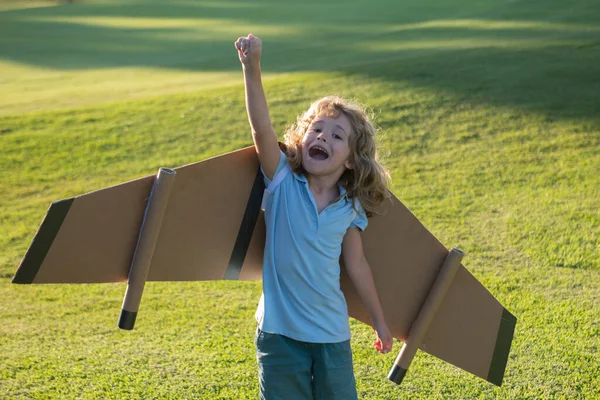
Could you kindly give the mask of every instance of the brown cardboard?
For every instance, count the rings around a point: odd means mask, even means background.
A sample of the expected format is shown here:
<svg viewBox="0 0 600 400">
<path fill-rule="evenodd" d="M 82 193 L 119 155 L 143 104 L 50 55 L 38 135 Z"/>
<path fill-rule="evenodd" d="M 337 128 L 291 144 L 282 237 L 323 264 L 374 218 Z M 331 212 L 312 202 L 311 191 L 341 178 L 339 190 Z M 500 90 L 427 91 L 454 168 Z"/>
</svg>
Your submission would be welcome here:
<svg viewBox="0 0 600 400">
<path fill-rule="evenodd" d="M 122 317 L 118 326 L 124 329 L 132 329 L 135 319 L 133 316 L 137 314 L 143 291 L 151 262 L 166 209 L 169 203 L 169 199 L 174 182 L 176 173 L 172 170 L 161 168 L 158 173 L 148 200 L 144 218 L 142 222 L 138 239 L 129 273 L 128 283 L 122 306 Z M 125 322 L 129 318 L 133 318 L 132 322 Z"/>
<path fill-rule="evenodd" d="M 244 260 L 239 275 L 240 281 L 261 279 L 265 226 L 261 213 L 253 226 L 249 204 L 256 204 L 256 179 L 259 166 L 253 146 L 241 150 L 175 169 L 177 174 L 160 229 L 147 277 L 148 281 L 224 280 L 233 259 Z M 13 279 L 14 283 L 82 283 L 119 282 L 127 279 L 145 209 L 145 204 L 155 177 L 151 176 L 58 202 L 52 205 Z M 416 319 L 449 252 L 394 195 L 383 215 L 373 217 L 363 235 L 364 251 L 371 267 L 386 319 L 394 337 L 405 342 L 411 326 Z M 516 320 L 461 264 L 424 336 L 421 349 L 495 384 L 501 384 Z M 369 317 L 342 267 L 341 285 L 347 300 L 350 316 L 371 325 Z M 239 244 L 250 235 L 247 251 L 240 257 Z"/>
<path fill-rule="evenodd" d="M 417 317 L 411 327 L 407 338 L 396 360 L 388 378 L 398 384 L 402 381 L 418 349 L 421 345 L 431 323 L 439 307 L 457 272 L 464 254 L 460 250 L 453 248 L 447 256 L 429 292 L 423 305 L 420 309 Z M 396 378 L 395 373 L 399 374 Z"/>
</svg>

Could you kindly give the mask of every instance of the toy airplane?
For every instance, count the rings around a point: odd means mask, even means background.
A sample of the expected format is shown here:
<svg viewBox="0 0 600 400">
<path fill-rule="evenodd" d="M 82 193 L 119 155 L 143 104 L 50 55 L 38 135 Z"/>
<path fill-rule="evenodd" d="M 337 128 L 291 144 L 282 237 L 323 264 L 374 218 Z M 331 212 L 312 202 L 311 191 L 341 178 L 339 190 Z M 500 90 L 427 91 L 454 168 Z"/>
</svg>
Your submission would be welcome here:
<svg viewBox="0 0 600 400">
<path fill-rule="evenodd" d="M 133 329 L 145 281 L 185 281 L 230 279 L 261 280 L 265 229 L 261 208 L 264 185 L 254 147 L 244 149 L 171 170 L 161 169 L 158 174 L 53 203 L 25 255 L 13 279 L 13 284 L 129 282 L 118 327 Z M 460 264 L 463 254 L 457 249 L 448 250 L 393 196 L 382 215 L 371 218 L 363 237 L 364 251 L 371 267 L 385 317 L 393 336 L 405 342 L 388 378 L 397 383 L 401 382 L 418 348 L 499 386 L 502 382 L 517 320 Z M 342 267 L 341 285 L 347 300 L 350 316 L 371 326 L 371 320 Z"/>
</svg>

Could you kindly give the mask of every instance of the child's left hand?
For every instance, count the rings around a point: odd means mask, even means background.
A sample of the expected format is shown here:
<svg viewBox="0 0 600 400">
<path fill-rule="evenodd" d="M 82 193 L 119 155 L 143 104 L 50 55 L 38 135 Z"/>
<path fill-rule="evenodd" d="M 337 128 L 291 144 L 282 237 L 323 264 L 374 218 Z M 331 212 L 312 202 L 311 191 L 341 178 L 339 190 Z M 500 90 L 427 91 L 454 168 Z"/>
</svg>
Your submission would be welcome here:
<svg viewBox="0 0 600 400">
<path fill-rule="evenodd" d="M 393 338 L 385 321 L 379 323 L 375 323 L 375 327 L 374 330 L 376 334 L 376 340 L 373 344 L 373 346 L 379 353 L 385 354 L 392 350 Z"/>
</svg>

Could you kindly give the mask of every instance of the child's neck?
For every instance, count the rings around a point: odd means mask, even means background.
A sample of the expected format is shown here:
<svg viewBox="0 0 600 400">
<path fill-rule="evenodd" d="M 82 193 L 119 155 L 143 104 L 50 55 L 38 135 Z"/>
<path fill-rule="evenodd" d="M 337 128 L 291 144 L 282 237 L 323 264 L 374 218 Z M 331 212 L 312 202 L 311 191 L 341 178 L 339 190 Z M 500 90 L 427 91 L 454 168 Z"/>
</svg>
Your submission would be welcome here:
<svg viewBox="0 0 600 400">
<path fill-rule="evenodd" d="M 308 174 L 306 174 L 310 189 L 317 204 L 318 211 L 319 213 L 330 204 L 340 197 L 340 192 L 337 184 L 339 178 L 330 176 L 315 176 Z"/>
<path fill-rule="evenodd" d="M 306 174 L 307 181 L 312 192 L 321 195 L 330 194 L 335 193 L 339 195 L 339 191 L 337 185 L 339 178 L 335 176 L 317 176 Z"/>
</svg>

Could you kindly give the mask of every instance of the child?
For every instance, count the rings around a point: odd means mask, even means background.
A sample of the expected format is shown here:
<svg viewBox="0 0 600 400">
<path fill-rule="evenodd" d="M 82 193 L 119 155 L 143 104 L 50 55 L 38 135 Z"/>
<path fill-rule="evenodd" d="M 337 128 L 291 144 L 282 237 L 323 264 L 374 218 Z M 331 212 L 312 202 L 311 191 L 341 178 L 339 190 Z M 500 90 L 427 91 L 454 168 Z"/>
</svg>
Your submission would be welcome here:
<svg viewBox="0 0 600 400">
<path fill-rule="evenodd" d="M 347 272 L 374 324 L 376 335 L 373 345 L 380 353 L 387 353 L 392 348 L 392 338 L 384 318 L 369 266 L 364 256 L 360 231 L 367 227 L 367 219 L 386 196 L 387 172 L 375 160 L 374 128 L 360 109 L 336 97 L 327 97 L 314 103 L 285 134 L 286 154 L 281 151 L 270 118 L 261 80 L 260 61 L 263 42 L 251 34 L 237 40 L 235 44 L 243 68 L 246 93 L 246 105 L 254 142 L 269 195 L 265 206 L 266 238 L 263 271 L 263 291 L 256 314 L 258 325 L 255 341 L 257 353 L 261 399 L 305 399 L 342 400 L 358 399 L 353 370 L 347 307 L 340 285 L 340 253 L 343 258 Z"/>
</svg>

